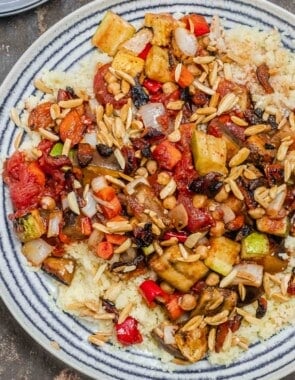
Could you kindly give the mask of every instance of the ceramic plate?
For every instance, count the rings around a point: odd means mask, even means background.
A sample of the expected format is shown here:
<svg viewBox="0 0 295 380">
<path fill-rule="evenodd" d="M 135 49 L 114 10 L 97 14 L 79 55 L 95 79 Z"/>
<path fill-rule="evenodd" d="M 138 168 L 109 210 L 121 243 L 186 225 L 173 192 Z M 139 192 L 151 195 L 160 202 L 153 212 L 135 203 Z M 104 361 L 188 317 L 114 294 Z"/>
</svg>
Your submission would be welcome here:
<svg viewBox="0 0 295 380">
<path fill-rule="evenodd" d="M 5 16 L 7 16 L 23 12 L 35 7 L 44 3 L 49 0 L 0 0 L 0 17 Z"/>
<path fill-rule="evenodd" d="M 125 352 L 116 349 L 109 343 L 100 350 L 87 343 L 87 337 L 92 331 L 92 326 L 60 311 L 55 305 L 51 295 L 53 287 L 52 282 L 44 273 L 29 271 L 20 252 L 20 244 L 14 237 L 10 223 L 6 216 L 12 211 L 7 191 L 2 185 L 0 191 L 0 206 L 2 210 L 0 221 L 1 238 L 0 243 L 0 294 L 13 315 L 28 333 L 47 350 L 69 365 L 96 379 L 111 380 L 145 380 L 149 379 L 168 380 L 183 379 L 187 380 L 232 379 L 277 379 L 291 372 L 294 368 L 295 333 L 294 328 L 287 328 L 264 343 L 255 344 L 237 361 L 228 367 L 211 365 L 205 360 L 190 366 L 181 366 L 173 373 L 165 372 L 160 361 L 148 354 L 131 348 Z M 90 39 L 106 10 L 110 9 L 132 22 L 142 20 L 146 12 L 194 12 L 202 14 L 209 18 L 217 13 L 223 18 L 226 26 L 231 27 L 241 24 L 256 25 L 266 29 L 276 26 L 283 35 L 283 42 L 286 47 L 294 50 L 294 34 L 295 16 L 265 1 L 227 0 L 216 0 L 212 3 L 199 0 L 164 0 L 157 2 L 153 0 L 108 0 L 92 2 L 66 17 L 38 39 L 21 58 L 10 73 L 0 89 L 0 128 L 1 156 L 7 156 L 13 151 L 12 143 L 17 133 L 16 129 L 9 118 L 10 109 L 35 91 L 31 81 L 45 68 L 68 70 L 81 59 L 92 53 Z M 60 350 L 55 350 L 51 345 L 52 340 L 59 343 Z"/>
</svg>

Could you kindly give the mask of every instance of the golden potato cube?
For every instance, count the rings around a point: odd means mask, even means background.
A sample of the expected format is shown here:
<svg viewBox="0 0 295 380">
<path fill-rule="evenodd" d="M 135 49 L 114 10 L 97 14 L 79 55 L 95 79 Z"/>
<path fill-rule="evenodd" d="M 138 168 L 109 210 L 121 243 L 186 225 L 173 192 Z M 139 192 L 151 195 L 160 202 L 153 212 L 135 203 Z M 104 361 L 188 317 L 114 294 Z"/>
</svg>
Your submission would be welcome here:
<svg viewBox="0 0 295 380">
<path fill-rule="evenodd" d="M 168 46 L 170 42 L 171 34 L 174 28 L 174 21 L 172 16 L 168 14 L 155 14 L 149 13 L 145 15 L 145 26 L 153 28 L 153 34 L 152 44 L 159 46 Z"/>
<path fill-rule="evenodd" d="M 170 69 L 168 51 L 169 50 L 153 45 L 148 54 L 146 59 L 145 72 L 148 78 L 164 83 L 167 82 L 172 81 L 172 74 Z"/>
<path fill-rule="evenodd" d="M 224 276 L 228 275 L 231 271 L 237 259 L 238 255 L 240 251 L 240 244 L 222 236 L 223 237 L 218 237 L 210 239 L 210 247 L 207 258 L 205 259 L 205 263 L 207 267 L 216 272 Z"/>
<path fill-rule="evenodd" d="M 177 289 L 185 292 L 189 290 L 196 282 L 202 278 L 208 273 L 208 269 L 202 261 L 188 262 L 179 261 L 182 257 L 180 250 L 178 245 L 174 245 L 166 249 L 162 256 L 152 258 L 150 264 L 151 268 L 156 272 L 159 277 L 163 279 Z"/>
<path fill-rule="evenodd" d="M 115 55 L 120 45 L 131 37 L 136 31 L 134 27 L 115 13 L 108 11 L 105 15 L 101 22 L 98 26 L 96 31 L 92 38 L 92 44 L 97 47 L 103 52 L 104 52 L 111 56 Z"/>
<path fill-rule="evenodd" d="M 130 75 L 133 77 L 135 77 L 144 70 L 144 60 L 128 52 L 123 50 L 119 50 L 115 56 L 112 62 L 112 67 L 117 70 L 121 70 Z"/>
<path fill-rule="evenodd" d="M 195 166 L 200 175 L 205 175 L 212 171 L 220 173 L 226 175 L 228 171 L 226 167 L 226 163 L 227 153 L 226 142 L 222 138 L 218 138 L 214 136 L 207 134 L 201 131 L 195 130 L 192 137 L 191 146 L 193 154 Z"/>
</svg>

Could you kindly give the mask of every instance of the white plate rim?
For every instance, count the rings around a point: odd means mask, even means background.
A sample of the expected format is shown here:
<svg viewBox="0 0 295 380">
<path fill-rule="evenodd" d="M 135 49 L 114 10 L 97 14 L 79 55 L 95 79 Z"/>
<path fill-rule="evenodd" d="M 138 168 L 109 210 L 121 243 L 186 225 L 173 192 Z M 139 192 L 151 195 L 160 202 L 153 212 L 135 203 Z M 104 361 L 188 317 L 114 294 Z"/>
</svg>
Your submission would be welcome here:
<svg viewBox="0 0 295 380">
<path fill-rule="evenodd" d="M 11 2 L 7 1 L 3 4 L 4 3 L 0 0 L 0 5 L 2 8 L 2 10 L 0 10 L 0 17 L 3 17 L 10 16 L 22 13 L 34 8 L 38 7 L 39 5 L 43 4 L 49 0 L 29 0 L 25 2 L 22 0 L 18 0 Z"/>
</svg>

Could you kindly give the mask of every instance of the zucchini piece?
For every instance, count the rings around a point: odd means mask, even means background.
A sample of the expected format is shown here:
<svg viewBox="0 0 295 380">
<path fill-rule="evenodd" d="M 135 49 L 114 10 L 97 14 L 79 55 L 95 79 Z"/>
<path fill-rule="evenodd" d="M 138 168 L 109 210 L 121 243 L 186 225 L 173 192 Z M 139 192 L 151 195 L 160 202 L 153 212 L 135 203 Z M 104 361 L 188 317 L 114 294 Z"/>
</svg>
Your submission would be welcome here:
<svg viewBox="0 0 295 380">
<path fill-rule="evenodd" d="M 243 239 L 242 242 L 241 257 L 244 259 L 260 258 L 270 253 L 270 249 L 268 237 L 264 234 L 256 232 L 253 232 Z"/>
<path fill-rule="evenodd" d="M 278 219 L 272 219 L 267 216 L 263 216 L 263 217 L 259 219 L 256 221 L 257 229 L 262 232 L 281 237 L 285 237 L 287 236 L 289 232 L 290 224 L 288 217 L 286 215 L 284 218 Z"/>
<path fill-rule="evenodd" d="M 21 242 L 27 242 L 41 237 L 46 231 L 46 225 L 38 210 L 37 209 L 31 211 L 31 212 L 22 217 L 15 219 L 13 222 L 14 231 Z"/>
<path fill-rule="evenodd" d="M 226 142 L 221 138 L 217 138 L 211 135 L 208 135 L 202 131 L 194 130 L 191 141 L 191 147 L 194 159 L 195 168 L 199 173 L 201 175 L 205 175 L 211 172 L 217 172 L 226 175 L 228 171 L 226 167 L 227 150 L 226 146 Z"/>
<path fill-rule="evenodd" d="M 231 272 L 232 268 L 236 261 L 240 250 L 240 244 L 229 239 L 225 237 L 221 236 L 222 237 L 218 237 L 210 239 L 210 247 L 207 258 L 205 259 L 205 263 L 207 267 L 216 272 L 224 276 L 228 275 Z"/>
<path fill-rule="evenodd" d="M 42 268 L 45 272 L 49 274 L 66 285 L 70 285 L 74 275 L 75 267 L 75 261 L 71 259 L 65 258 L 49 257 L 44 260 L 42 264 Z"/>
<path fill-rule="evenodd" d="M 60 142 L 56 142 L 58 143 L 54 144 L 50 152 L 50 156 L 54 157 L 62 155 L 63 145 L 64 144 Z"/>
<path fill-rule="evenodd" d="M 111 56 L 115 55 L 120 45 L 126 41 L 130 38 L 135 34 L 136 30 L 132 25 L 116 14 L 111 11 L 108 11 L 98 26 L 96 31 L 92 38 L 92 44 L 97 47 L 103 52 Z"/>
<path fill-rule="evenodd" d="M 150 246 L 145 247 L 141 247 L 142 250 L 145 256 L 149 256 L 151 254 L 155 251 L 155 249 L 153 245 L 153 244 L 148 245 Z"/>
</svg>

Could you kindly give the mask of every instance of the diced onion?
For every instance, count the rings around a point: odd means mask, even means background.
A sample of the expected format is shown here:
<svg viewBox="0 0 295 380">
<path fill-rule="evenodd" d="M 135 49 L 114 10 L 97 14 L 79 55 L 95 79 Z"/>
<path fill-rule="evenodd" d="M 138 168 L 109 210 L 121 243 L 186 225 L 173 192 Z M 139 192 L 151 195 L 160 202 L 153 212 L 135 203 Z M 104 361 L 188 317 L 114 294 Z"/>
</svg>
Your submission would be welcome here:
<svg viewBox="0 0 295 380">
<path fill-rule="evenodd" d="M 91 186 L 94 192 L 97 192 L 104 188 L 108 186 L 106 179 L 105 180 L 104 176 L 98 176 L 93 179 L 91 183 Z"/>
<path fill-rule="evenodd" d="M 103 239 L 105 235 L 103 232 L 96 230 L 98 229 L 93 229 L 92 233 L 91 234 L 88 239 L 88 246 L 89 248 L 95 250 L 97 246 Z"/>
<path fill-rule="evenodd" d="M 139 177 L 132 181 L 127 184 L 125 190 L 126 188 L 126 192 L 130 195 L 132 195 L 135 191 L 136 186 L 140 184 L 144 184 L 145 185 L 150 186 L 149 183 L 146 178 L 142 177 Z"/>
<path fill-rule="evenodd" d="M 226 225 L 228 223 L 235 219 L 235 214 L 232 210 L 228 205 L 222 204 L 220 207 L 220 208 L 223 212 L 223 220 Z"/>
<path fill-rule="evenodd" d="M 90 218 L 91 218 L 96 214 L 97 210 L 96 205 L 97 207 L 97 204 L 95 200 L 91 191 L 88 191 L 86 194 L 84 200 L 85 198 L 86 205 L 82 208 L 81 209 L 82 213 Z"/>
<path fill-rule="evenodd" d="M 161 128 L 159 122 L 158 124 L 157 118 L 165 113 L 165 109 L 162 103 L 149 103 L 140 107 L 139 111 L 139 115 L 143 118 L 143 122 L 146 128 Z"/>
<path fill-rule="evenodd" d="M 48 239 L 50 237 L 58 236 L 59 234 L 60 229 L 60 225 L 62 221 L 62 212 L 60 211 L 54 211 L 49 214 L 48 228 L 47 235 Z"/>
<path fill-rule="evenodd" d="M 25 243 L 22 248 L 22 252 L 29 262 L 34 266 L 40 266 L 44 260 L 48 257 L 53 250 L 54 248 L 42 239 L 38 238 Z"/>
<path fill-rule="evenodd" d="M 62 202 L 62 209 L 65 210 L 70 207 L 69 206 L 69 205 L 67 196 L 63 196 L 65 197 L 62 197 L 61 204 Z"/>
<path fill-rule="evenodd" d="M 181 27 L 177 27 L 175 31 L 175 40 L 178 47 L 182 52 L 183 53 L 188 56 L 195 56 L 197 52 L 198 46 L 198 44 L 196 36 L 187 29 Z"/>
<path fill-rule="evenodd" d="M 236 276 L 233 280 L 231 284 L 234 285 L 238 285 L 239 283 L 250 286 L 259 287 L 261 286 L 263 277 L 263 267 L 264 266 L 253 263 L 242 263 L 237 265 L 233 268 L 238 272 Z M 246 276 L 248 275 L 249 277 Z"/>
<path fill-rule="evenodd" d="M 97 137 L 96 132 L 88 132 L 90 133 L 85 133 L 83 140 L 83 142 L 88 143 L 93 147 L 96 147 L 97 143 Z"/>
</svg>

